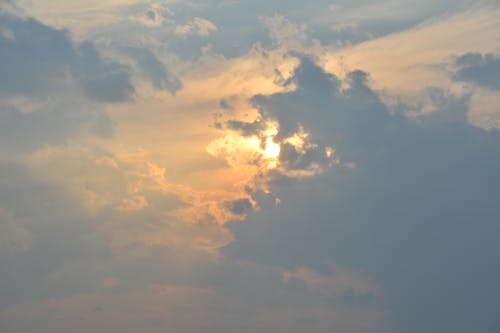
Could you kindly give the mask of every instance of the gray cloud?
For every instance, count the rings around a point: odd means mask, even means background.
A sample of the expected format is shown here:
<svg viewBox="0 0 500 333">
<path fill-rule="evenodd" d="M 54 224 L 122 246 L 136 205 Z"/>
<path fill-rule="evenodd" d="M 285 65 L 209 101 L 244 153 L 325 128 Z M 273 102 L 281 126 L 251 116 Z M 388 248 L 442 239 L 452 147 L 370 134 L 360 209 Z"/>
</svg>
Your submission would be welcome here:
<svg viewBox="0 0 500 333">
<path fill-rule="evenodd" d="M 41 146 L 48 144 L 56 145 L 65 142 L 68 138 L 86 134 L 95 135 L 99 137 L 110 137 L 113 133 L 113 126 L 110 119 L 103 113 L 97 110 L 89 109 L 90 107 L 76 98 L 72 100 L 50 101 L 36 106 L 34 111 L 30 112 L 26 112 L 22 110 L 22 106 L 9 105 L 8 103 L 0 103 L 0 152 L 4 154 L 9 153 L 20 153 L 33 150 Z"/>
<path fill-rule="evenodd" d="M 455 80 L 474 82 L 481 86 L 495 90 L 500 90 L 500 58 L 492 54 L 469 53 L 461 56 L 456 60 L 456 64 L 459 68 L 455 75 Z"/>
<path fill-rule="evenodd" d="M 500 197 L 500 155 L 497 148 L 500 143 L 500 132 L 477 129 L 451 116 L 451 120 L 430 117 L 419 123 L 397 114 L 391 115 L 369 85 L 367 74 L 359 71 L 349 74 L 347 89 L 341 90 L 339 79 L 327 73 L 308 59 L 303 59 L 293 78 L 297 91 L 253 98 L 263 115 L 278 119 L 284 131 L 293 129 L 298 121 L 319 141 L 335 147 L 342 161 L 354 163 L 355 168 L 336 168 L 313 179 L 305 179 L 298 185 L 292 182 L 277 182 L 271 187 L 281 199 L 282 205 L 274 210 L 264 210 L 249 217 L 248 223 L 235 225 L 236 240 L 223 251 L 232 258 L 286 266 L 308 265 L 322 272 L 329 262 L 354 265 L 376 280 L 388 298 L 391 319 L 396 325 L 396 332 L 492 332 L 498 315 L 500 292 L 497 282 L 500 277 L 500 266 L 495 263 L 492 254 L 499 252 L 500 212 L 498 201 Z M 465 101 L 461 104 L 454 104 L 456 113 L 465 114 L 468 105 Z"/>
<path fill-rule="evenodd" d="M 33 150 L 45 144 L 56 145 L 65 142 L 68 138 L 86 134 L 108 137 L 113 134 L 113 126 L 107 115 L 94 102 L 122 102 L 128 100 L 134 92 L 127 69 L 124 65 L 104 60 L 91 42 L 85 42 L 79 45 L 73 44 L 66 31 L 54 29 L 30 18 L 21 18 L 1 13 L 0 20 L 4 34 L 0 34 L 0 106 L 0 152 L 6 156 Z"/>
<path fill-rule="evenodd" d="M 27 169 L 19 164 L 10 164 L 0 163 L 0 210 L 8 212 L 15 220 L 16 225 L 28 231 L 32 237 L 29 246 L 25 250 L 12 253 L 0 253 L 0 264 L 2 268 L 2 277 L 0 281 L 0 312 L 6 308 L 21 304 L 24 302 L 40 300 L 49 297 L 56 297 L 80 291 L 88 287 L 96 277 L 91 277 L 93 272 L 89 270 L 73 280 L 59 281 L 54 277 L 56 272 L 63 266 L 68 265 L 76 261 L 86 261 L 104 255 L 107 251 L 105 243 L 96 242 L 89 224 L 85 223 L 86 215 L 81 206 L 64 193 L 63 189 L 46 184 L 32 177 Z M 0 224 L 6 223 L 4 213 L 0 218 Z"/>
<path fill-rule="evenodd" d="M 123 65 L 103 60 L 93 45 L 89 41 L 75 48 L 66 31 L 54 29 L 30 18 L 21 18 L 0 13 L 0 19 L 2 26 L 9 34 L 0 34 L 0 48 L 2 52 L 0 56 L 0 96 L 19 96 L 46 97 L 53 91 L 54 87 L 63 88 L 68 84 L 70 74 L 80 83 L 89 97 L 98 101 L 111 102 L 118 102 L 128 100 L 134 91 L 127 69 Z"/>
<path fill-rule="evenodd" d="M 134 92 L 134 88 L 130 82 L 130 75 L 125 66 L 117 63 L 104 61 L 97 50 L 91 42 L 84 42 L 79 46 L 74 58 L 70 62 L 72 71 L 75 76 L 81 83 L 87 96 L 98 101 L 107 102 L 119 102 L 126 101 L 131 97 Z"/>
<path fill-rule="evenodd" d="M 245 215 L 252 211 L 253 207 L 253 206 L 250 200 L 246 198 L 242 198 L 244 199 L 240 199 L 229 202 L 227 204 L 228 209 L 233 213 L 237 215 Z"/>
<path fill-rule="evenodd" d="M 214 0 L 198 1 L 196 6 L 191 6 L 183 2 L 173 3 L 171 7 L 177 19 L 187 20 L 196 15 L 205 17 L 216 24 L 219 30 L 208 38 L 214 52 L 223 54 L 227 57 L 234 57 L 245 53 L 257 42 L 265 47 L 272 45 L 272 40 L 268 35 L 268 31 L 264 26 L 259 18 L 283 15 L 292 22 L 300 25 L 305 24 L 307 28 L 307 35 L 312 39 L 317 39 L 327 44 L 343 44 L 347 45 L 368 40 L 413 27 L 423 22 L 453 12 L 471 4 L 472 0 L 461 0 L 457 1 L 443 0 L 438 3 L 429 0 L 421 1 L 417 4 L 408 0 L 401 1 L 381 0 L 372 1 L 362 0 L 318 0 L 311 3 L 302 1 L 290 0 L 286 2 L 271 2 L 263 0 L 250 0 L 221 2 Z M 194 38 L 190 40 L 171 41 L 169 45 L 179 54 L 186 58 L 190 58 L 200 55 L 200 50 L 206 43 L 206 39 Z M 304 45 L 310 45 L 310 41 L 306 41 Z"/>
<path fill-rule="evenodd" d="M 55 30 L 32 19 L 22 19 L 1 13 L 0 20 L 4 29 L 8 29 L 11 33 L 11 39 L 0 34 L 0 47 L 2 51 L 0 55 L 0 71 L 1 75 L 0 86 L 0 96 L 17 95 L 40 95 L 46 93 L 55 79 L 63 77 L 65 68 L 72 60 L 74 56 L 74 51 L 65 31 Z"/>
<path fill-rule="evenodd" d="M 138 324 L 144 331 L 161 332 L 167 324 L 182 328 L 186 331 L 231 332 L 237 331 L 247 332 L 256 327 L 259 331 L 290 332 L 311 328 L 318 332 L 330 332 L 332 326 L 351 324 L 346 333 L 368 333 L 372 330 L 334 313 L 347 311 L 361 314 L 376 307 L 377 300 L 370 300 L 369 292 L 349 292 L 357 287 L 354 282 L 339 286 L 338 291 L 319 297 L 320 290 L 310 290 L 300 277 L 284 282 L 282 269 L 247 263 L 213 259 L 182 247 L 175 249 L 163 246 L 149 246 L 137 256 L 114 252 L 109 249 L 110 238 L 95 233 L 94 227 L 116 218 L 116 212 L 107 211 L 97 216 L 88 213 L 75 198 L 57 186 L 32 177 L 29 171 L 18 165 L 0 164 L 0 206 L 16 218 L 18 226 L 26 227 L 34 236 L 30 247 L 24 251 L 11 254 L 0 252 L 0 263 L 3 273 L 0 282 L 0 317 L 8 332 L 65 332 L 69 326 L 75 332 L 82 333 L 103 327 L 132 333 Z M 136 212 L 118 217 L 118 224 L 151 228 L 161 223 L 161 217 L 152 210 L 145 213 Z M 233 208 L 241 212 L 252 206 L 247 199 L 234 201 Z M 175 204 L 163 197 L 160 206 Z M 335 280 L 335 271 L 321 278 Z M 116 317 L 122 311 L 135 314 Z M 326 309 L 327 313 L 314 311 L 319 307 Z M 0 213 L 0 226 L 6 221 Z M 141 292 L 153 288 L 154 294 Z M 112 322 L 104 314 L 111 314 Z"/>
<path fill-rule="evenodd" d="M 125 51 L 135 59 L 139 67 L 150 79 L 154 88 L 160 90 L 166 90 L 173 94 L 182 89 L 182 83 L 176 76 L 169 72 L 150 50 L 143 48 L 126 48 Z"/>
<path fill-rule="evenodd" d="M 228 129 L 237 131 L 241 133 L 242 135 L 247 136 L 258 135 L 262 130 L 266 129 L 266 125 L 264 121 L 260 120 L 256 120 L 252 122 L 245 122 L 237 120 L 230 120 L 225 123 Z"/>
</svg>

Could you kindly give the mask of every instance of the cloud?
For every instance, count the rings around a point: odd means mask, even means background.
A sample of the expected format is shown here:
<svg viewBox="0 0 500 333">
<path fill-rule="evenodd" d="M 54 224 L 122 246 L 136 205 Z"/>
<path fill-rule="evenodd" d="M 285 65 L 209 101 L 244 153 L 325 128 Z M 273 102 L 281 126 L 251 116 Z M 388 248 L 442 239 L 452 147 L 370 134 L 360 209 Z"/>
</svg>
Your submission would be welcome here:
<svg viewBox="0 0 500 333">
<path fill-rule="evenodd" d="M 430 0 L 411 7 L 408 1 L 336 1 L 335 12 L 327 11 L 331 1 L 273 3 L 263 0 L 220 3 L 216 1 L 169 2 L 172 14 L 158 1 L 48 1 L 23 3 L 27 13 L 37 12 L 37 20 L 7 16 L 0 24 L 0 59 L 9 60 L 13 70 L 0 63 L 0 70 L 19 81 L 0 90 L 0 323 L 9 332 L 188 332 L 291 332 L 394 333 L 491 332 L 497 328 L 500 271 L 494 261 L 498 248 L 500 132 L 470 126 L 481 117 L 482 126 L 498 115 L 498 93 L 485 84 L 485 67 L 496 63 L 498 10 L 493 6 L 437 18 L 400 33 L 399 29 L 460 6 L 463 2 L 432 4 Z M 390 33 L 394 34 L 339 51 L 342 44 Z M 331 25 L 346 22 L 353 29 L 331 34 Z M 178 23 L 186 38 L 173 36 Z M 68 31 L 47 26 L 48 22 L 67 27 Z M 26 69 L 13 60 L 26 60 Z M 462 69 L 468 75 L 457 78 Z"/>
<path fill-rule="evenodd" d="M 387 299 L 389 319 L 396 325 L 394 332 L 469 332 L 473 330 L 492 331 L 498 314 L 495 300 L 500 296 L 500 290 L 495 282 L 500 276 L 500 269 L 491 265 L 489 254 L 500 251 L 497 240 L 500 212 L 498 208 L 500 157 L 495 151 L 500 142 L 500 132 L 475 128 L 464 121 L 438 119 L 431 116 L 420 122 L 390 112 L 376 92 L 369 87 L 369 74 L 358 71 L 347 74 L 347 89 L 337 77 L 327 73 L 307 57 L 297 69 L 292 79 L 297 87 L 296 91 L 256 97 L 254 101 L 262 113 L 277 120 L 282 131 L 293 130 L 298 121 L 314 140 L 333 147 L 342 164 L 355 167 L 334 167 L 315 177 L 305 178 L 300 183 L 278 180 L 268 186 L 281 200 L 280 206 L 253 213 L 244 224 L 233 225 L 235 240 L 222 252 L 234 260 L 245 260 L 287 267 L 306 266 L 323 273 L 330 263 L 349 263 L 373 279 Z M 468 100 L 454 105 L 454 112 L 466 113 Z"/>
<path fill-rule="evenodd" d="M 297 45 L 306 40 L 307 36 L 307 28 L 305 24 L 300 25 L 290 22 L 287 18 L 283 16 L 276 15 L 269 17 L 261 17 L 260 19 L 266 28 L 269 32 L 269 35 L 272 41 L 277 44 L 284 44 L 290 47 Z"/>
<path fill-rule="evenodd" d="M 204 18 L 196 17 L 191 21 L 182 25 L 176 25 L 174 33 L 179 36 L 184 37 L 191 35 L 195 35 L 205 37 L 218 30 L 217 26 L 210 21 Z"/>
<path fill-rule="evenodd" d="M 0 315 L 13 328 L 12 332 L 29 332 L 36 330 L 58 333 L 67 331 L 69 327 L 75 332 L 86 332 L 89 328 L 96 329 L 105 327 L 112 331 L 117 329 L 123 332 L 135 332 L 136 325 L 149 332 L 163 332 L 166 327 L 174 331 L 193 332 L 224 332 L 244 331 L 249 327 L 260 331 L 287 332 L 300 332 L 307 328 L 311 328 L 320 333 L 331 331 L 332 327 L 347 333 L 361 332 L 368 333 L 375 327 L 380 327 L 380 314 L 374 306 L 369 304 L 355 307 L 325 299 L 318 300 L 311 291 L 292 281 L 284 282 L 280 271 L 272 268 L 259 266 L 215 264 L 219 268 L 202 277 L 218 286 L 214 288 L 203 286 L 194 287 L 176 283 L 148 283 L 142 286 L 123 288 L 124 281 L 110 290 L 102 289 L 87 293 L 77 293 L 70 296 L 54 298 L 30 304 L 22 304 L 5 310 Z M 281 302 L 272 301 L 277 296 L 281 298 Z"/>
<path fill-rule="evenodd" d="M 92 229 L 86 222 L 90 220 L 80 205 L 58 187 L 36 179 L 25 166 L 18 163 L 0 163 L 0 200 L 1 204 L 0 225 L 2 232 L 2 242 L 0 260 L 0 265 L 5 268 L 0 284 L 0 310 L 23 303 L 66 294 L 85 285 L 84 280 L 91 281 L 93 272 L 82 272 L 73 277 L 74 281 L 60 284 L 56 276 L 61 266 L 70 267 L 77 261 L 93 260 L 100 256 L 104 259 L 106 246 L 95 237 Z"/>
<path fill-rule="evenodd" d="M 149 332 L 163 331 L 165 327 L 190 332 L 232 332 L 249 327 L 276 332 L 289 332 L 311 326 L 318 332 L 329 332 L 333 326 L 348 332 L 368 332 L 381 322 L 378 299 L 371 303 L 352 306 L 344 300 L 343 291 L 352 289 L 357 297 L 370 287 L 365 278 L 340 268 L 331 274 L 322 274 L 306 268 L 287 271 L 274 267 L 227 261 L 223 258 L 190 249 L 189 241 L 197 247 L 207 246 L 207 240 L 216 239 L 210 233 L 217 230 L 201 221 L 201 226 L 189 223 L 173 223 L 163 220 L 150 209 L 124 213 L 107 209 L 108 203 L 101 210 L 90 211 L 82 207 L 78 191 L 69 191 L 53 178 L 59 177 L 76 185 L 82 184 L 69 169 L 75 169 L 81 176 L 83 168 L 90 178 L 83 183 L 86 191 L 97 192 L 100 181 L 103 199 L 112 198 L 122 185 L 134 192 L 139 184 L 156 185 L 144 172 L 148 172 L 155 180 L 159 179 L 157 170 L 138 170 L 129 166 L 126 178 L 131 177 L 129 184 L 113 183 L 113 173 L 125 172 L 124 161 L 101 157 L 97 164 L 103 168 L 99 174 L 81 152 L 72 147 L 72 158 L 62 158 L 60 162 L 66 166 L 65 173 L 46 175 L 40 162 L 30 170 L 16 165 L 8 169 L 0 164 L 0 201 L 10 210 L 0 209 L 0 228 L 16 219 L 16 226 L 28 229 L 32 234 L 14 232 L 27 245 L 6 253 L 2 241 L 0 263 L 6 270 L 0 281 L 0 319 L 9 332 L 66 332 L 69 326 L 75 332 L 87 332 L 89 328 L 127 331 L 133 332 L 137 326 Z M 293 279 L 310 281 L 309 275 L 327 285 L 338 285 L 340 291 L 325 298 L 317 296 L 319 292 L 313 280 L 310 288 L 303 288 Z M 148 202 L 153 206 L 165 208 L 173 203 L 167 199 L 155 201 L 151 191 L 145 191 Z M 0 236 L 9 236 L 10 241 L 15 240 L 11 233 Z M 349 276 L 357 276 L 357 280 L 350 280 Z M 286 273 L 292 278 L 285 281 Z M 50 159 L 54 163 L 55 151 Z M 134 177 L 140 178 L 136 183 Z"/>
<path fill-rule="evenodd" d="M 92 136 L 102 138 L 110 138 L 114 132 L 113 126 L 108 116 L 98 109 L 89 110 L 88 103 L 77 94 L 69 91 L 64 98 L 52 99 L 32 102 L 30 98 L 20 98 L 8 99 L 0 103 L 0 151 L 4 160 L 14 156 L 18 156 L 36 149 L 48 144 L 57 145 L 72 139 Z"/>
<path fill-rule="evenodd" d="M 237 215 L 245 215 L 252 211 L 253 207 L 252 203 L 251 202 L 248 198 L 242 198 L 244 199 L 240 199 L 229 202 L 227 204 L 231 212 Z"/>
<path fill-rule="evenodd" d="M 55 78 L 64 79 L 64 65 L 70 63 L 74 54 L 71 43 L 68 39 L 64 31 L 52 29 L 32 19 L 22 19 L 7 15 L 1 14 L 3 29 L 10 31 L 10 37 L 0 36 L 0 47 L 4 50 L 0 56 L 0 62 L 2 77 L 0 84 L 2 96 L 27 94 L 31 95 L 45 93 Z"/>
<path fill-rule="evenodd" d="M 3 51 L 0 55 L 0 130 L 2 159 L 6 159 L 34 150 L 46 144 L 57 145 L 74 138 L 91 137 L 110 138 L 114 132 L 112 122 L 98 103 L 122 103 L 130 100 L 135 90 L 130 81 L 129 68 L 119 63 L 103 59 L 93 44 L 89 41 L 77 44 L 70 39 L 67 31 L 52 28 L 33 19 L 1 14 L 3 33 L 0 37 L 0 47 Z"/>
<path fill-rule="evenodd" d="M 0 255 L 7 255 L 11 252 L 24 252 L 30 249 L 32 240 L 32 236 L 29 230 L 23 226 L 21 221 L 16 220 L 11 214 L 0 206 L 0 239 L 2 240 L 0 243 Z"/>
<path fill-rule="evenodd" d="M 342 267 L 332 267 L 330 274 L 324 274 L 314 271 L 307 267 L 297 267 L 288 271 L 284 271 L 283 276 L 283 282 L 288 283 L 300 281 L 304 283 L 306 288 L 313 293 L 317 293 L 322 296 L 344 301 L 348 304 L 353 304 L 357 302 L 361 305 L 365 302 L 369 303 L 376 298 L 380 297 L 378 287 L 373 281 L 359 273 Z"/>
<path fill-rule="evenodd" d="M 455 80 L 474 82 L 483 87 L 495 90 L 500 90 L 500 58 L 492 54 L 468 53 L 457 58 L 455 65 L 459 68 L 458 69 L 455 75 Z"/>
<path fill-rule="evenodd" d="M 1 75 L 0 86 L 0 96 L 24 96 L 44 98 L 72 83 L 73 80 L 82 87 L 88 97 L 97 101 L 110 102 L 121 102 L 129 99 L 135 90 L 130 82 L 129 73 L 123 65 L 103 60 L 91 42 L 84 43 L 75 48 L 66 31 L 54 29 L 30 18 L 21 18 L 4 14 L 1 14 L 3 28 L 10 32 L 6 37 L 5 34 L 0 35 L 0 46 L 4 51 L 0 56 L 0 71 Z"/>
<path fill-rule="evenodd" d="M 268 125 L 264 119 L 258 119 L 251 122 L 246 122 L 238 120 L 234 120 L 230 119 L 225 124 L 228 129 L 236 131 L 240 133 L 244 136 L 248 136 L 259 135 L 267 129 Z"/>
<path fill-rule="evenodd" d="M 140 13 L 131 16 L 130 19 L 141 23 L 146 26 L 151 28 L 160 27 L 168 22 L 173 15 L 172 11 L 169 10 L 165 5 L 158 3 L 152 3 L 144 9 L 144 5 L 137 6 L 140 8 Z M 131 6 L 134 8 L 136 6 Z"/>
<path fill-rule="evenodd" d="M 78 55 L 75 60 L 72 69 L 76 77 L 81 83 L 88 97 L 103 102 L 123 102 L 129 100 L 135 91 L 130 81 L 130 75 L 126 67 L 120 64 L 104 61 L 100 56 L 96 48 L 90 42 L 86 42 L 79 46 Z"/>
<path fill-rule="evenodd" d="M 165 67 L 149 49 L 141 48 L 126 48 L 125 52 L 129 53 L 135 59 L 140 70 L 149 77 L 154 88 L 160 90 L 166 90 L 174 94 L 179 90 L 182 89 L 182 82 L 178 78 L 168 71 Z"/>
<path fill-rule="evenodd" d="M 448 64 L 458 55 L 472 52 L 489 53 L 498 53 L 499 47 L 495 32 L 498 28 L 498 7 L 486 4 L 424 22 L 409 29 L 344 48 L 318 54 L 328 71 L 343 78 L 343 73 L 358 69 L 370 73 L 375 88 L 402 95 L 428 88 L 430 84 L 434 87 L 453 90 L 448 71 L 443 70 L 443 66 Z M 407 79 L 412 76 L 412 80 Z"/>
<path fill-rule="evenodd" d="M 92 31 L 104 29 L 115 24 L 119 23 L 126 18 L 126 10 L 131 7 L 133 8 L 142 3 L 144 6 L 144 1 L 134 0 L 111 0 L 104 2 L 98 0 L 80 1 L 79 0 L 68 2 L 57 0 L 47 0 L 42 3 L 20 0 L 16 0 L 24 15 L 35 18 L 47 25 L 58 27 L 63 27 L 71 31 L 71 33 L 79 39 L 85 39 Z"/>
<path fill-rule="evenodd" d="M 128 100 L 130 96 L 134 92 L 134 88 L 129 81 L 129 73 L 122 71 L 117 72 L 107 73 L 100 77 L 97 77 L 85 80 L 84 85 L 85 90 L 88 96 L 98 101 L 107 102 L 120 102 Z"/>
<path fill-rule="evenodd" d="M 420 1 L 417 5 L 407 0 L 400 1 L 386 0 L 379 0 L 375 1 L 359 1 L 355 2 L 343 1 L 336 1 L 328 6 L 329 11 L 324 11 L 320 17 L 320 22 L 324 24 L 328 24 L 335 30 L 355 30 L 373 35 L 387 34 L 396 30 L 403 30 L 429 19 L 431 17 L 438 17 L 444 14 L 454 12 L 470 4 L 469 0 L 451 1 L 442 1 L 438 3 L 428 0 Z"/>
<path fill-rule="evenodd" d="M 0 12 L 10 13 L 15 12 L 20 10 L 20 8 L 19 8 L 14 0 L 5 0 L 0 3 Z"/>
<path fill-rule="evenodd" d="M 108 246 L 117 252 L 144 251 L 154 247 L 175 248 L 187 251 L 204 251 L 208 253 L 216 253 L 218 249 L 232 240 L 232 235 L 224 225 L 230 220 L 243 217 L 239 214 L 234 213 L 226 203 L 237 195 L 241 196 L 242 189 L 236 188 L 235 192 L 220 190 L 199 190 L 188 185 L 171 183 L 166 176 L 166 169 L 150 161 L 150 153 L 143 151 L 107 152 L 103 146 L 96 150 L 90 145 L 82 143 L 70 143 L 59 146 L 46 146 L 34 152 L 24 161 L 31 173 L 40 179 L 45 179 L 48 183 L 59 187 L 79 204 L 84 212 L 82 218 L 94 226 L 96 230 L 108 237 Z"/>
</svg>

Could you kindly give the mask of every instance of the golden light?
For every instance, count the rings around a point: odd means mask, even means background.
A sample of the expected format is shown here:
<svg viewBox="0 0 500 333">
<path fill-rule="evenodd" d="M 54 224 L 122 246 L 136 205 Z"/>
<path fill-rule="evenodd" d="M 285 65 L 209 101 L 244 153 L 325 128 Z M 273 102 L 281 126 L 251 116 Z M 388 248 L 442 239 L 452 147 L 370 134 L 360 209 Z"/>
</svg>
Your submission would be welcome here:
<svg viewBox="0 0 500 333">
<path fill-rule="evenodd" d="M 279 156 L 280 152 L 280 148 L 279 144 L 275 143 L 271 137 L 267 137 L 265 148 L 265 156 L 268 158 L 276 158 Z"/>
<path fill-rule="evenodd" d="M 210 142 L 206 149 L 209 154 L 215 157 L 224 158 L 231 167 L 247 171 L 252 168 L 253 172 L 260 172 L 277 168 L 279 163 L 280 145 L 273 140 L 279 132 L 278 125 L 276 122 L 266 122 L 266 128 L 252 136 L 247 136 L 243 135 L 238 131 L 228 130 L 225 136 L 216 139 Z"/>
</svg>

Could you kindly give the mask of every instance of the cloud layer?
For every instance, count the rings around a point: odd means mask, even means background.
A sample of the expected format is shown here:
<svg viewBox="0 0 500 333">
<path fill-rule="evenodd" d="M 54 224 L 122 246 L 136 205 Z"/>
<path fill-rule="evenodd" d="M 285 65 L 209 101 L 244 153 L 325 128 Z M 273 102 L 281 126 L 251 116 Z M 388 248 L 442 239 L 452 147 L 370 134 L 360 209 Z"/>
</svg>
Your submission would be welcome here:
<svg viewBox="0 0 500 333">
<path fill-rule="evenodd" d="M 109 332 L 132 333 L 178 332 L 207 333 L 243 332 L 440 333 L 494 333 L 500 326 L 500 267 L 495 259 L 500 250 L 500 177 L 499 6 L 493 1 L 370 1 L 271 2 L 267 1 L 72 1 L 46 0 L 38 2 L 20 0 L 0 3 L 0 332 L 17 333 Z"/>
</svg>

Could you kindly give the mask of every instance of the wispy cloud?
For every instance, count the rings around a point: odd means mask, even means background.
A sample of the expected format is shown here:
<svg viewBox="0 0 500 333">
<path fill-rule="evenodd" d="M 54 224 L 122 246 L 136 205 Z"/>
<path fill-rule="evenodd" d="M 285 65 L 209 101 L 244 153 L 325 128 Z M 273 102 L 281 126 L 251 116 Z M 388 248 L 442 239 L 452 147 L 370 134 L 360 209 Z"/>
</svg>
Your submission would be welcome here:
<svg viewBox="0 0 500 333">
<path fill-rule="evenodd" d="M 218 30 L 216 26 L 213 23 L 206 19 L 198 17 L 195 17 L 193 20 L 185 24 L 177 25 L 174 30 L 175 34 L 179 36 L 184 37 L 192 35 L 203 36 L 208 36 L 209 34 Z"/>
</svg>

